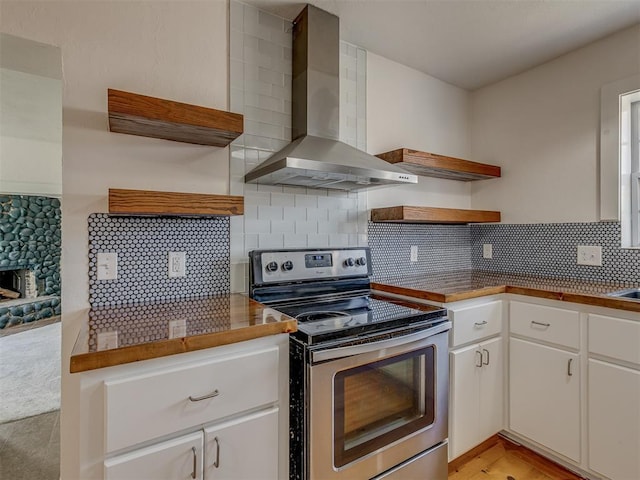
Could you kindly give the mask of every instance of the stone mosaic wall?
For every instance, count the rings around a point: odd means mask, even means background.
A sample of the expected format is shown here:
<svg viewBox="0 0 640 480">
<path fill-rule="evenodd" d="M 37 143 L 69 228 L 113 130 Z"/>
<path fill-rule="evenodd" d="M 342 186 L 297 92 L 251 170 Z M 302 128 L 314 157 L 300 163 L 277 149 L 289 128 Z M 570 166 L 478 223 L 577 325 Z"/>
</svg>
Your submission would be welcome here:
<svg viewBox="0 0 640 480">
<path fill-rule="evenodd" d="M 4 306 L 0 303 L 0 328 L 37 320 L 60 314 L 60 301 L 61 213 L 60 199 L 38 196 L 0 195 L 0 270 L 29 269 L 35 273 L 38 295 L 49 297 L 18 305 Z"/>
</svg>

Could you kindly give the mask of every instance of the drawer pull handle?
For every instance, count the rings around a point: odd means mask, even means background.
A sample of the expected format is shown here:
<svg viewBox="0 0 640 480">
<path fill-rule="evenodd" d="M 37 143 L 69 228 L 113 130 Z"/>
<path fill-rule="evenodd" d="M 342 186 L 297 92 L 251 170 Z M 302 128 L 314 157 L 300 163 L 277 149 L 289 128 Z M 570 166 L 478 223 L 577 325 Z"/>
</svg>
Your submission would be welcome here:
<svg viewBox="0 0 640 480">
<path fill-rule="evenodd" d="M 573 359 L 571 357 L 568 361 L 567 371 L 567 375 L 569 376 L 573 376 L 572 370 L 571 368 Z"/>
<path fill-rule="evenodd" d="M 481 321 L 483 322 L 475 322 L 474 325 L 478 326 L 482 326 L 487 324 L 489 322 L 485 321 Z"/>
<path fill-rule="evenodd" d="M 190 396 L 188 397 L 191 402 L 196 402 L 215 397 L 219 395 L 219 391 L 217 389 L 215 390 L 209 394 L 200 397 L 196 397 Z"/>
<path fill-rule="evenodd" d="M 488 350 L 487 349 L 483 349 L 482 352 L 482 357 L 483 361 L 482 364 L 485 365 L 489 365 L 490 361 L 490 354 Z M 484 363 L 484 353 L 486 353 L 486 363 Z"/>
<path fill-rule="evenodd" d="M 481 351 L 478 350 L 474 353 L 476 353 L 476 361 L 477 359 L 475 366 L 478 367 L 482 367 L 483 365 L 483 355 Z M 478 361 L 479 359 L 479 363 Z"/>
<path fill-rule="evenodd" d="M 219 463 L 220 451 L 220 446 L 219 442 L 218 437 L 214 437 L 214 440 L 216 444 L 216 459 L 214 463 L 213 464 L 215 468 L 219 468 L 220 462 Z"/>
<path fill-rule="evenodd" d="M 546 323 L 534 321 L 531 321 L 532 326 L 533 325 L 537 325 L 545 327 L 548 327 L 552 325 L 550 323 Z"/>
<path fill-rule="evenodd" d="M 193 469 L 191 474 L 191 478 L 194 479 L 196 479 L 197 471 L 197 455 L 196 448 L 194 447 L 192 447 L 193 459 Z"/>
</svg>

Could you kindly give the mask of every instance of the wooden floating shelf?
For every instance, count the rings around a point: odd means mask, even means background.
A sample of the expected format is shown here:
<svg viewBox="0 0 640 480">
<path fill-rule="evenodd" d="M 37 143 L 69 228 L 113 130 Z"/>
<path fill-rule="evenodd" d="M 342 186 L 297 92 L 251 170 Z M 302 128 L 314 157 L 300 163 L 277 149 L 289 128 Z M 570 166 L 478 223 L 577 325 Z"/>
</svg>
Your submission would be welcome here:
<svg viewBox="0 0 640 480">
<path fill-rule="evenodd" d="M 237 196 L 168 192 L 137 190 L 109 189 L 109 214 L 138 215 L 166 215 L 175 216 L 186 215 L 193 216 L 223 216 L 242 215 L 244 211 L 244 197 Z"/>
<path fill-rule="evenodd" d="M 112 89 L 108 89 L 109 130 L 113 132 L 164 139 L 188 143 L 221 147 L 226 146 L 243 133 L 243 116 L 239 114 L 152 97 Z"/>
<path fill-rule="evenodd" d="M 497 166 L 474 162 L 458 158 L 446 156 L 402 148 L 377 155 L 380 158 L 390 163 L 393 163 L 408 171 L 417 175 L 464 181 L 470 181 L 501 177 L 501 168 Z"/>
<path fill-rule="evenodd" d="M 459 224 L 500 222 L 501 218 L 500 212 L 493 211 L 470 210 L 426 207 L 410 206 L 396 206 L 392 207 L 371 209 L 371 220 L 375 222 L 398 223 L 418 223 L 441 224 Z"/>
</svg>

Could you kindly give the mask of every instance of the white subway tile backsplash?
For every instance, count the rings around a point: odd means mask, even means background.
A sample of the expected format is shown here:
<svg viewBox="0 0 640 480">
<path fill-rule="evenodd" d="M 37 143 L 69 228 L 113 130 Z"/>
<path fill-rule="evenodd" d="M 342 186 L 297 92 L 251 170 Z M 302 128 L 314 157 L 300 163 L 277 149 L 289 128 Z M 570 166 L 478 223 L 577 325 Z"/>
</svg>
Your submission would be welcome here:
<svg viewBox="0 0 640 480">
<path fill-rule="evenodd" d="M 261 10 L 258 10 L 258 23 L 268 28 L 269 31 L 283 31 L 285 22 L 284 19 L 274 15 Z"/>
<path fill-rule="evenodd" d="M 266 192 L 256 191 L 246 195 L 245 198 L 245 205 L 252 205 L 256 206 L 261 205 L 270 205 L 270 193 Z M 254 184 L 245 184 L 248 185 L 256 185 Z"/>
<path fill-rule="evenodd" d="M 295 233 L 295 223 L 291 221 L 281 220 L 276 221 L 271 221 L 271 231 L 274 233 L 281 233 L 286 234 Z"/>
<path fill-rule="evenodd" d="M 240 31 L 232 29 L 230 32 L 230 40 L 229 55 L 232 60 L 242 62 L 244 57 L 244 43 L 243 39 L 244 35 Z M 230 80 L 233 82 L 241 82 L 243 78 L 240 78 L 230 75 Z"/>
<path fill-rule="evenodd" d="M 258 95 L 258 107 L 282 113 L 285 113 L 284 104 L 286 102 L 281 99 L 268 95 Z M 270 84 L 269 86 L 270 90 L 272 87 Z"/>
<path fill-rule="evenodd" d="M 263 68 L 259 68 L 258 80 L 262 82 L 283 87 L 284 85 L 284 73 Z"/>
<path fill-rule="evenodd" d="M 259 248 L 263 249 L 284 248 L 284 234 L 259 234 L 258 244 Z"/>
<path fill-rule="evenodd" d="M 258 240 L 259 235 L 257 234 L 247 234 L 245 231 L 245 240 L 244 242 L 245 246 L 245 250 L 247 253 L 252 250 L 259 249 Z"/>
<path fill-rule="evenodd" d="M 352 213 L 347 210 L 328 210 L 329 217 L 329 221 L 332 222 L 339 223 L 337 222 L 345 223 L 349 221 L 349 213 Z M 349 199 L 347 199 L 351 201 L 353 200 Z"/>
<path fill-rule="evenodd" d="M 319 202 L 318 197 L 310 194 L 309 195 L 305 194 L 296 194 L 295 197 L 295 207 L 307 207 L 316 208 L 319 206 Z M 323 208 L 327 208 L 325 205 Z"/>
<path fill-rule="evenodd" d="M 308 236 L 305 234 L 286 234 L 284 241 L 284 248 L 303 248 L 308 246 Z"/>
<path fill-rule="evenodd" d="M 307 220 L 312 221 L 322 221 L 326 222 L 329 218 L 329 211 L 325 209 L 307 208 Z"/>
<path fill-rule="evenodd" d="M 334 209 L 338 209 L 343 208 L 343 202 L 348 199 L 339 198 L 333 197 L 318 197 L 317 200 L 319 208 L 330 209 L 328 210 Z"/>
<path fill-rule="evenodd" d="M 245 222 L 245 233 L 250 234 L 256 234 L 261 235 L 266 233 L 270 233 L 270 229 L 271 225 L 269 220 L 253 220 Z"/>
<path fill-rule="evenodd" d="M 319 234 L 317 235 L 308 235 L 308 240 L 307 240 L 309 248 L 326 248 L 329 243 L 329 235 L 323 234 Z"/>
<path fill-rule="evenodd" d="M 289 194 L 285 193 L 271 193 L 271 206 L 291 207 L 295 206 L 294 205 L 294 195 Z"/>
<path fill-rule="evenodd" d="M 300 234 L 308 234 L 312 235 L 318 233 L 318 222 L 314 221 L 304 221 L 300 220 L 295 222 L 295 233 Z"/>
<path fill-rule="evenodd" d="M 317 232 L 320 234 L 328 234 L 336 232 L 338 226 L 327 221 L 318 221 L 317 224 Z"/>
<path fill-rule="evenodd" d="M 270 206 L 262 205 L 258 205 L 258 219 L 263 220 L 276 221 L 283 220 L 283 207 Z"/>
<path fill-rule="evenodd" d="M 302 208 L 292 207 L 283 207 L 283 216 L 284 220 L 292 222 L 305 221 L 306 219 L 306 209 Z"/>
<path fill-rule="evenodd" d="M 258 220 L 258 206 L 256 205 L 249 205 L 245 203 L 244 212 L 244 219 L 246 220 L 253 221 Z"/>
<path fill-rule="evenodd" d="M 256 93 L 261 96 L 271 96 L 272 88 L 271 84 L 265 83 L 255 80 L 245 79 L 244 86 L 246 92 Z M 246 131 L 246 124 L 245 129 Z"/>
<path fill-rule="evenodd" d="M 345 234 L 330 234 L 329 237 L 329 246 L 334 247 L 345 247 L 349 246 L 349 235 Z"/>
<path fill-rule="evenodd" d="M 350 193 L 331 190 L 289 186 L 274 186 L 243 183 L 243 175 L 289 143 L 291 138 L 291 72 L 292 42 L 291 23 L 254 7 L 230 0 L 230 27 L 242 35 L 230 33 L 231 49 L 230 86 L 232 110 L 245 114 L 245 132 L 232 148 L 230 158 L 230 191 L 243 192 L 245 197 L 245 214 L 232 222 L 233 262 L 241 266 L 232 267 L 232 275 L 247 275 L 243 262 L 248 251 L 258 248 L 289 248 L 367 245 L 367 193 Z M 340 137 L 361 148 L 366 147 L 366 76 L 366 51 L 341 41 L 341 126 Z M 246 282 L 234 279 L 233 289 L 246 288 Z"/>
</svg>

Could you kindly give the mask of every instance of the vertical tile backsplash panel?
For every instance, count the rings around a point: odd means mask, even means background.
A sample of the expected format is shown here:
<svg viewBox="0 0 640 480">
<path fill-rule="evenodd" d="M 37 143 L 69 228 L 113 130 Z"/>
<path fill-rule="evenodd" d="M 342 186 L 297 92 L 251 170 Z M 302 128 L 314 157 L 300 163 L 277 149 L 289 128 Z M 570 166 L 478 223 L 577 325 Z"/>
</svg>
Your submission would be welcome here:
<svg viewBox="0 0 640 480">
<path fill-rule="evenodd" d="M 373 276 L 375 280 L 427 274 L 447 271 L 471 269 L 471 246 L 470 227 L 466 225 L 431 225 L 409 224 L 379 223 L 369 222 L 369 244 L 372 256 Z M 418 262 L 410 262 L 410 246 L 418 246 Z"/>
<path fill-rule="evenodd" d="M 291 141 L 292 26 L 290 22 L 246 4 L 230 1 L 230 106 L 232 111 L 245 114 L 245 133 L 231 144 L 230 173 L 230 194 L 245 196 L 245 216 L 231 219 L 231 265 L 232 291 L 247 291 L 247 252 L 260 248 L 292 248 L 367 245 L 367 193 L 352 193 L 323 189 L 245 184 L 244 175 Z M 340 46 L 340 138 L 356 148 L 366 149 L 366 51 L 341 41 Z"/>
<path fill-rule="evenodd" d="M 503 272 L 516 272 L 556 278 L 572 278 L 591 281 L 608 282 L 632 282 L 636 284 L 640 283 L 640 250 L 620 249 L 621 239 L 620 224 L 616 222 L 595 222 L 589 223 L 537 224 L 508 225 L 504 224 L 492 225 L 471 225 L 472 261 L 473 269 Z M 577 245 L 602 245 L 602 267 L 577 265 Z M 493 259 L 482 259 L 482 244 L 493 244 Z"/>
<path fill-rule="evenodd" d="M 89 248 L 89 300 L 92 307 L 111 305 L 124 305 L 149 301 L 164 301 L 229 293 L 230 278 L 229 263 L 229 218 L 184 218 L 111 216 L 101 213 L 93 213 L 88 218 Z M 118 280 L 97 280 L 97 252 L 118 252 Z M 168 278 L 168 252 L 186 252 L 186 277 Z"/>
</svg>

